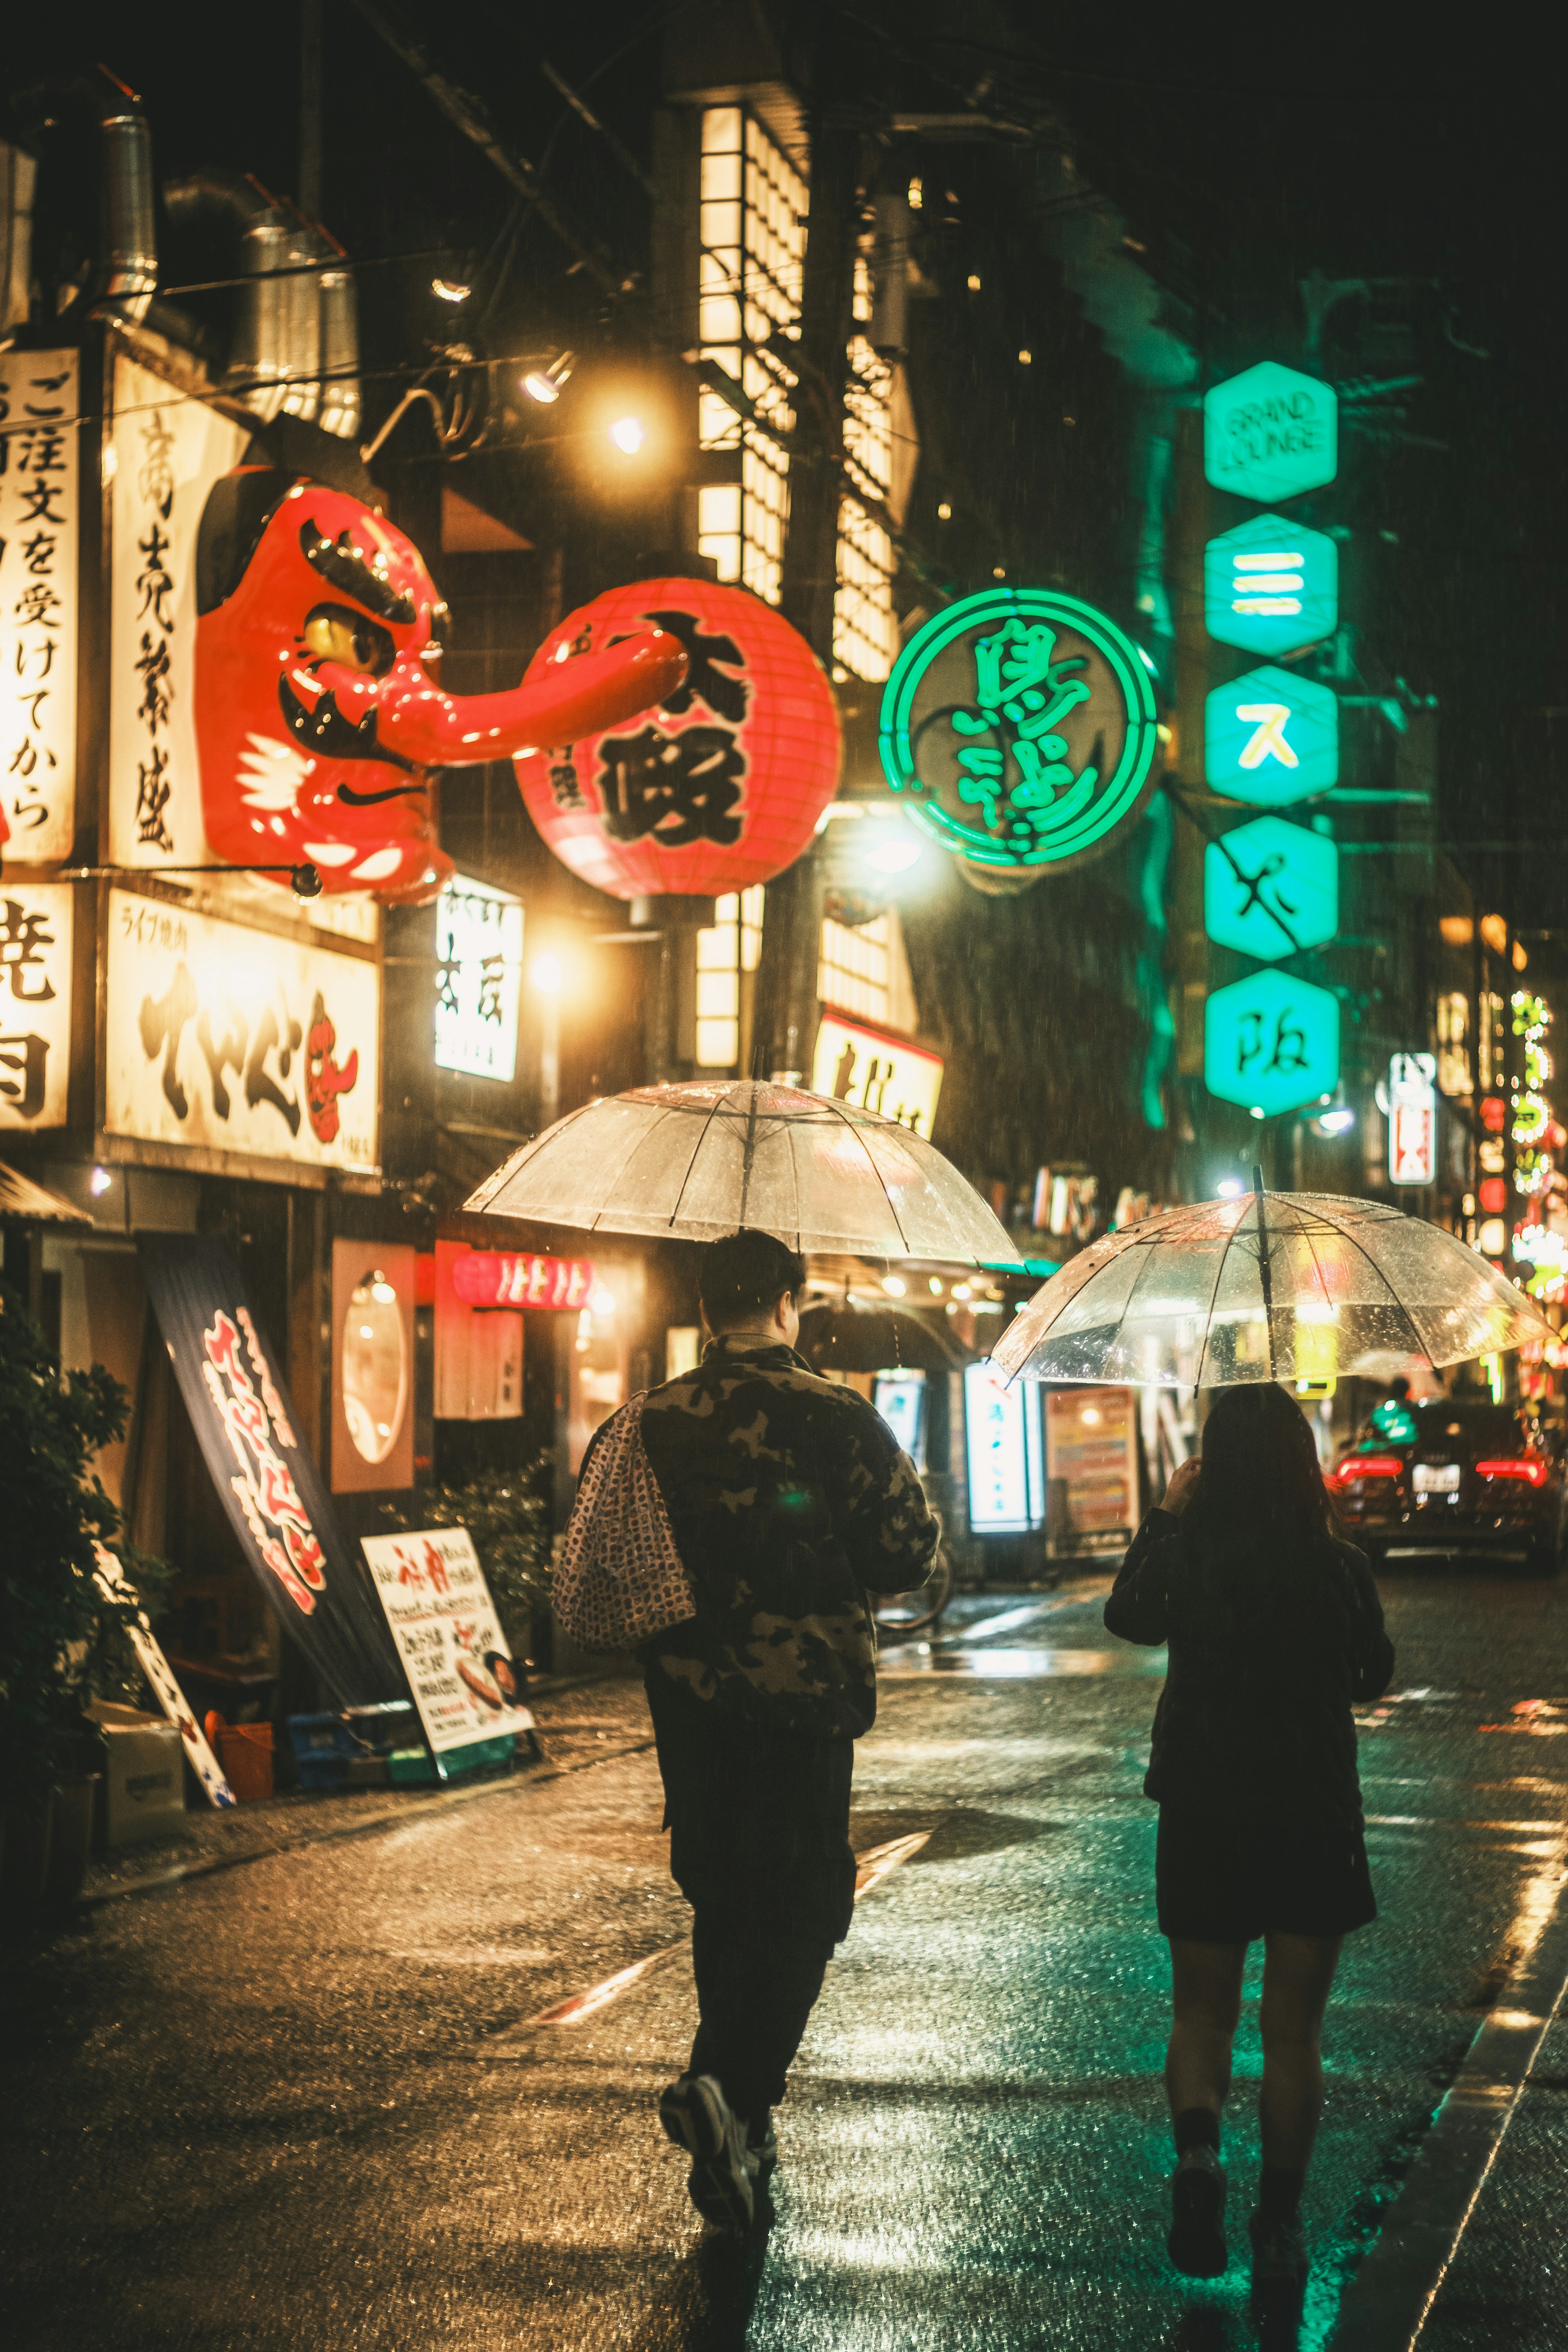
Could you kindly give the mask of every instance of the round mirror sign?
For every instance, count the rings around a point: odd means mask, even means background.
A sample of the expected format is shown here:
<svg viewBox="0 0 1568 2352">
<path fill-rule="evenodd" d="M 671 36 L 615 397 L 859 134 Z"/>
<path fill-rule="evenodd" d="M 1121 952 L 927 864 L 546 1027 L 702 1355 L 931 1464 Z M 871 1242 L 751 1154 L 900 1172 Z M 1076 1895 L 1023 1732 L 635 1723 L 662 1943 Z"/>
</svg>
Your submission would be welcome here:
<svg viewBox="0 0 1568 2352">
<path fill-rule="evenodd" d="M 367 1273 L 351 1294 L 342 1344 L 343 1412 L 353 1446 L 366 1462 L 378 1465 L 389 1455 L 401 1424 L 408 1388 L 403 1317 L 395 1288 L 378 1268 Z"/>
<path fill-rule="evenodd" d="M 904 648 L 888 681 L 881 708 L 879 750 L 887 779 L 924 830 L 973 866 L 1035 877 L 1103 853 L 1139 814 L 1152 784 L 1158 740 L 1152 677 L 1138 647 L 1109 617 L 1072 596 L 1051 591 L 998 589 L 963 600 L 925 624 Z"/>
</svg>

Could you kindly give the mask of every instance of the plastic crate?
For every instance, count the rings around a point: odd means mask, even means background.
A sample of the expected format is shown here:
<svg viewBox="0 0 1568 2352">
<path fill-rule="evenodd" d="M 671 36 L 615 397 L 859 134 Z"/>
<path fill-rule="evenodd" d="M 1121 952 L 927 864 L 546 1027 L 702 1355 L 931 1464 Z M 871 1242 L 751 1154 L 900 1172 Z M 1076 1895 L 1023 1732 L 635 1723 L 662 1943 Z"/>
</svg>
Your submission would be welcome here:
<svg viewBox="0 0 1568 2352">
<path fill-rule="evenodd" d="M 310 1791 L 330 1791 L 348 1785 L 350 1761 L 362 1750 L 342 1717 L 327 1713 L 289 1717 L 288 1727 L 300 1789 Z"/>
<path fill-rule="evenodd" d="M 273 1727 L 269 1722 L 231 1726 L 215 1710 L 207 1714 L 205 1727 L 209 1746 L 214 1749 L 237 1802 L 256 1801 L 270 1798 L 274 1792 Z"/>
</svg>

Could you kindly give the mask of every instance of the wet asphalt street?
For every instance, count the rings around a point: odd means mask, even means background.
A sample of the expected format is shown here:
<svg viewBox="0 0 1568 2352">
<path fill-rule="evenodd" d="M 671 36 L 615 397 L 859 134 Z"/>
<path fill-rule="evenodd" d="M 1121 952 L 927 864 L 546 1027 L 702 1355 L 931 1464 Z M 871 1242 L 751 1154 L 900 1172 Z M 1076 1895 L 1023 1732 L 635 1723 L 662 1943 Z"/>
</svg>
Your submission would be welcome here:
<svg viewBox="0 0 1568 2352">
<path fill-rule="evenodd" d="M 959 1605 L 932 1647 L 888 1656 L 879 1723 L 858 1754 L 854 1843 L 881 1864 L 831 1972 L 780 2117 L 773 2222 L 744 2254 L 703 2240 L 653 2103 L 681 2061 L 693 2020 L 684 1906 L 666 1878 L 658 1778 L 639 1689 L 599 1684 L 557 1694 L 541 1717 L 560 1771 L 97 1907 L 63 1935 L 3 1959 L 6 2078 L 0 2331 L 17 2352 L 539 2347 L 881 2352 L 914 2347 L 1395 2347 L 1409 2344 L 1436 2266 L 1422 2352 L 1561 2347 L 1568 2326 L 1562 2182 L 1568 2141 L 1568 2026 L 1544 2024 L 1568 1967 L 1562 1886 L 1568 1834 L 1568 1586 L 1435 1574 L 1384 1581 L 1399 1659 L 1393 1695 L 1365 1714 L 1362 1763 L 1381 1920 L 1349 1943 L 1328 2025 L 1328 2110 L 1305 2208 L 1316 2259 L 1300 2329 L 1259 2337 L 1241 2255 L 1255 2167 L 1256 1969 L 1251 1973 L 1227 2133 L 1233 2267 L 1210 2285 L 1177 2278 L 1163 2252 L 1164 1952 L 1153 1931 L 1153 1811 L 1139 1790 L 1163 1657 L 1114 1644 L 1099 1626 L 1105 1580 Z M 647 1960 L 595 2007 L 575 2000 Z"/>
</svg>

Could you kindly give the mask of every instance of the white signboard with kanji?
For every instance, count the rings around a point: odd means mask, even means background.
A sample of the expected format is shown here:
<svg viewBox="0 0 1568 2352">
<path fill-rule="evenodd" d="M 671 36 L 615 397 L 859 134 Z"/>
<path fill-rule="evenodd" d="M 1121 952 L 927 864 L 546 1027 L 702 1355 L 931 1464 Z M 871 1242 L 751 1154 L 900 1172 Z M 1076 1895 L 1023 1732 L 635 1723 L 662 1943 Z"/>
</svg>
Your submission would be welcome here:
<svg viewBox="0 0 1568 2352">
<path fill-rule="evenodd" d="M 437 991 L 434 1057 L 438 1067 L 510 1083 L 516 1071 L 523 938 L 523 903 L 513 895 L 458 874 L 450 877 L 437 903 Z"/>
<path fill-rule="evenodd" d="M 1391 1056 L 1387 1091 L 1390 1181 L 1395 1185 L 1428 1186 L 1435 1181 L 1436 1100 L 1435 1055 L 1424 1053 Z"/>
<path fill-rule="evenodd" d="M 110 891 L 107 944 L 105 1127 L 112 1134 L 370 1173 L 377 1168 L 377 1080 L 381 975 L 375 962 L 196 914 L 181 906 L 117 889 Z"/>
<path fill-rule="evenodd" d="M 18 863 L 50 863 L 70 856 L 74 826 L 79 618 L 78 577 L 79 397 L 78 352 L 70 349 L 0 353 L 0 840 L 7 870 Z"/>
<path fill-rule="evenodd" d="M 0 1129 L 28 1132 L 67 1124 L 70 1034 L 73 891 L 68 884 L 34 885 L 15 877 L 8 864 L 0 887 Z"/>
<path fill-rule="evenodd" d="M 110 666 L 110 856 L 114 865 L 154 868 L 206 863 L 201 804 L 195 704 L 197 536 L 205 500 L 215 480 L 232 468 L 249 438 L 247 429 L 121 354 L 113 368 Z"/>
<path fill-rule="evenodd" d="M 532 1728 L 532 1717 L 519 1701 L 520 1680 L 469 1535 L 464 1528 L 441 1528 L 363 1539 L 363 1549 L 402 1660 L 429 1746 L 436 1756 L 476 1741 Z"/>
</svg>

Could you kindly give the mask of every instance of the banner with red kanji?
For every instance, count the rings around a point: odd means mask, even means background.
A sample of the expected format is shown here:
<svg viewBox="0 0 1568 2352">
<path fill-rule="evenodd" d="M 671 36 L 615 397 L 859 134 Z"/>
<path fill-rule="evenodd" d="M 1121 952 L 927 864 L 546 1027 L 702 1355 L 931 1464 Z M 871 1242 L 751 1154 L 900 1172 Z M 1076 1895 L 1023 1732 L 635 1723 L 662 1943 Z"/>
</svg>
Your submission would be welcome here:
<svg viewBox="0 0 1568 2352">
<path fill-rule="evenodd" d="M 210 1473 L 247 1561 L 274 1612 L 342 1706 L 369 1705 L 406 1696 L 405 1679 L 372 1580 L 342 1535 L 315 1461 L 300 1440 L 280 1368 L 250 1308 L 238 1268 L 226 1248 L 216 1240 L 183 1234 L 139 1236 L 138 1246 L 143 1275 L 185 1406 Z"/>
</svg>

